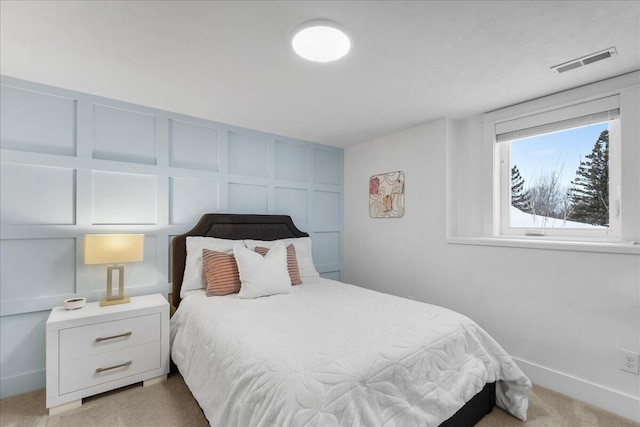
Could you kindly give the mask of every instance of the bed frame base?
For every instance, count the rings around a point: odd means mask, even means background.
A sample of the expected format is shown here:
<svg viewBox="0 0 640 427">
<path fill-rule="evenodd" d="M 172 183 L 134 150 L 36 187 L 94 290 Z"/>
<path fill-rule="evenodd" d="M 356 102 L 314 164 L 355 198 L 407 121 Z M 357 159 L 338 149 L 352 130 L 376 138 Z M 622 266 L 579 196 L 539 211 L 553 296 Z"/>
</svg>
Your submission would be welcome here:
<svg viewBox="0 0 640 427">
<path fill-rule="evenodd" d="M 495 405 L 495 382 L 491 383 L 487 383 L 482 390 L 478 393 L 450 418 L 440 424 L 440 427 L 471 427 L 475 425 L 485 416 L 490 413 Z"/>
</svg>

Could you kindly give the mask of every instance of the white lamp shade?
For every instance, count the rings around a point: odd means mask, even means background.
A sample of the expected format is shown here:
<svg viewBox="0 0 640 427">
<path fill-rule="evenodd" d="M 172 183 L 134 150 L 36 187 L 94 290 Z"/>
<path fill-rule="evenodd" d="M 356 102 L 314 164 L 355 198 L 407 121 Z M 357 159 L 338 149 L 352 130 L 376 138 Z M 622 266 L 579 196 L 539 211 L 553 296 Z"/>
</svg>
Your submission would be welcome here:
<svg viewBox="0 0 640 427">
<path fill-rule="evenodd" d="M 114 264 L 132 262 L 138 262 L 143 261 L 144 234 L 95 234 L 84 236 L 84 264 Z"/>
</svg>

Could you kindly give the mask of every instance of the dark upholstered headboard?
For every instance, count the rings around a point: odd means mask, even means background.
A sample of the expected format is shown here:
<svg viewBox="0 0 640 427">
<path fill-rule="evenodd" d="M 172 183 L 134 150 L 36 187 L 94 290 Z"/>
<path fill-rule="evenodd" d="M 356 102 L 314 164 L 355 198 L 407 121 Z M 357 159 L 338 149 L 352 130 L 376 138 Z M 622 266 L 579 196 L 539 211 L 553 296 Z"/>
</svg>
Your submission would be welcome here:
<svg viewBox="0 0 640 427">
<path fill-rule="evenodd" d="M 203 215 L 195 227 L 186 233 L 172 238 L 172 291 L 171 302 L 176 309 L 181 301 L 180 295 L 186 260 L 186 236 L 201 236 L 235 240 L 248 239 L 271 241 L 286 238 L 309 237 L 307 233 L 301 231 L 294 225 L 290 216 L 282 215 L 219 214 L 212 213 Z"/>
</svg>

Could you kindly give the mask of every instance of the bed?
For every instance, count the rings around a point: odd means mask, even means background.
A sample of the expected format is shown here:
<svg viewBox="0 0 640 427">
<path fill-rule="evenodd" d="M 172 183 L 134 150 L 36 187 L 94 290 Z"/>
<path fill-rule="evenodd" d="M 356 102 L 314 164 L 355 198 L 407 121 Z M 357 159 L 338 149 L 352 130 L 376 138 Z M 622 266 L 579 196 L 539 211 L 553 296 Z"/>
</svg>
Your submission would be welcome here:
<svg viewBox="0 0 640 427">
<path fill-rule="evenodd" d="M 187 238 L 206 237 L 243 242 L 307 241 L 309 236 L 296 227 L 289 216 L 266 215 L 205 214 L 194 228 L 172 240 L 172 304 L 177 309 L 171 320 L 171 357 L 211 425 L 228 427 L 275 426 L 473 426 L 497 404 L 519 419 L 526 420 L 530 382 L 505 351 L 482 328 L 464 316 L 441 307 L 389 295 L 307 273 L 299 285 L 291 286 L 287 293 L 258 298 L 242 299 L 236 294 L 208 297 L 204 290 L 185 291 L 182 286 L 193 267 L 187 259 Z"/>
</svg>

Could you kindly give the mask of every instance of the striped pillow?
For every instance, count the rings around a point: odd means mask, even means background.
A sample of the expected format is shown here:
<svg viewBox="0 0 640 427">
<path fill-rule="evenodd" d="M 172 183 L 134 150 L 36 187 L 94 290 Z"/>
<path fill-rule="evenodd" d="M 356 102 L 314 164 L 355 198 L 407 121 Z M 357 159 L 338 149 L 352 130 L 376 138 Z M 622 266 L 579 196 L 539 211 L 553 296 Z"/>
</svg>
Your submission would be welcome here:
<svg viewBox="0 0 640 427">
<path fill-rule="evenodd" d="M 295 247 L 293 244 L 289 244 L 286 248 L 287 252 L 287 267 L 291 282 L 292 285 L 297 285 L 302 283 L 300 276 L 297 260 Z M 264 256 L 268 253 L 269 249 L 264 247 L 255 247 L 254 251 Z"/>
<path fill-rule="evenodd" d="M 207 296 L 221 296 L 240 292 L 241 283 L 239 273 L 235 258 L 233 254 L 228 254 L 207 249 L 203 249 L 202 261 L 203 271 L 207 284 Z"/>
</svg>

